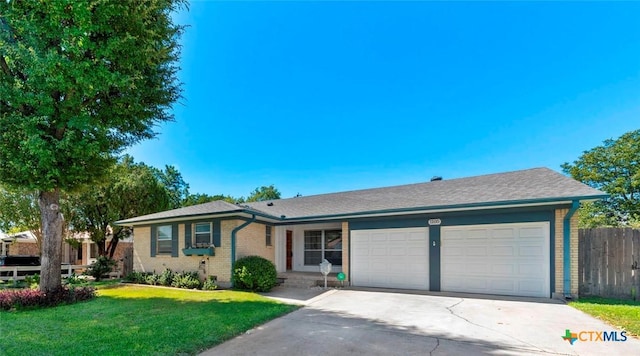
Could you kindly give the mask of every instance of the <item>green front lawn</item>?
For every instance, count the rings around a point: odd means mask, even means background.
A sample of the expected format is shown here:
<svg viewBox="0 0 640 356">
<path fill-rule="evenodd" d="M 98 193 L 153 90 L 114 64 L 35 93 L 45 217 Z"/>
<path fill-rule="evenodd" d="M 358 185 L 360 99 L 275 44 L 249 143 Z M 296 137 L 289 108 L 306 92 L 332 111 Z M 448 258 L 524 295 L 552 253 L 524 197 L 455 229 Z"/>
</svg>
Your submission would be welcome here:
<svg viewBox="0 0 640 356">
<path fill-rule="evenodd" d="M 613 326 L 626 330 L 627 332 L 636 336 L 640 336 L 640 301 L 623 300 L 595 297 L 584 297 L 574 301 L 570 302 L 569 305 L 604 321 Z"/>
<path fill-rule="evenodd" d="M 193 354 L 220 343 L 269 320 L 295 310 L 296 306 L 282 304 L 253 293 L 230 291 L 197 291 L 139 286 L 124 286 L 98 290 L 98 298 L 92 301 L 46 309 L 5 312 L 0 312 L 0 355 L 146 355 Z"/>
</svg>

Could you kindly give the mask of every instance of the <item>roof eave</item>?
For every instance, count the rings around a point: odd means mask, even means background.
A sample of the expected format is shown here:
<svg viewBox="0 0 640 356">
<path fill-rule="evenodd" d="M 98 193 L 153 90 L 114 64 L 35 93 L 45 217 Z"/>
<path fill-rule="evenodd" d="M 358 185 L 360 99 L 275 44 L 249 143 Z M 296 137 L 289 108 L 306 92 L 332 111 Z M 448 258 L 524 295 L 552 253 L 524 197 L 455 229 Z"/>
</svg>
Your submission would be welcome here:
<svg viewBox="0 0 640 356">
<path fill-rule="evenodd" d="M 340 214 L 317 215 L 300 217 L 285 218 L 282 222 L 290 222 L 294 223 L 322 220 L 326 220 L 371 217 L 413 214 L 436 213 L 471 210 L 480 210 L 500 208 L 521 207 L 528 207 L 570 204 L 575 200 L 582 201 L 590 201 L 599 200 L 610 196 L 604 193 L 599 195 L 581 196 L 570 197 L 534 199 L 511 201 L 502 201 L 486 203 L 457 204 L 453 205 L 433 206 L 406 208 L 386 209 L 362 212 L 356 212 Z"/>
<path fill-rule="evenodd" d="M 235 210 L 212 213 L 191 214 L 171 217 L 146 219 L 131 221 L 131 219 L 122 220 L 114 222 L 115 225 L 132 227 L 162 223 L 188 221 L 204 219 L 220 218 L 233 217 L 250 218 L 254 215 L 262 218 L 261 220 L 274 223 L 279 221 L 282 219 L 249 209 L 238 209 L 240 210 Z"/>
</svg>

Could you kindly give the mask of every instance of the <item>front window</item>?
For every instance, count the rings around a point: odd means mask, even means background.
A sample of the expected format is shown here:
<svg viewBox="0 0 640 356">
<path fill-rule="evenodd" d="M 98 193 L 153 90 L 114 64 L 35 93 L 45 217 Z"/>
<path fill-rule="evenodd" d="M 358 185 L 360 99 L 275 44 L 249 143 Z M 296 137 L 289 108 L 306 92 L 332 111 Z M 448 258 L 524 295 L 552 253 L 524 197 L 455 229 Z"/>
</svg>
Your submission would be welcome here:
<svg viewBox="0 0 640 356">
<path fill-rule="evenodd" d="M 333 265 L 338 266 L 342 265 L 342 230 L 310 230 L 304 232 L 305 247 L 304 256 L 304 265 L 317 265 L 321 263 L 323 259 L 327 259 Z"/>
<path fill-rule="evenodd" d="M 211 235 L 211 223 L 196 223 L 194 229 L 195 241 L 196 247 L 207 247 L 212 244 Z"/>
<path fill-rule="evenodd" d="M 170 254 L 172 251 L 172 225 L 165 225 L 163 226 L 157 226 L 157 254 Z"/>
</svg>

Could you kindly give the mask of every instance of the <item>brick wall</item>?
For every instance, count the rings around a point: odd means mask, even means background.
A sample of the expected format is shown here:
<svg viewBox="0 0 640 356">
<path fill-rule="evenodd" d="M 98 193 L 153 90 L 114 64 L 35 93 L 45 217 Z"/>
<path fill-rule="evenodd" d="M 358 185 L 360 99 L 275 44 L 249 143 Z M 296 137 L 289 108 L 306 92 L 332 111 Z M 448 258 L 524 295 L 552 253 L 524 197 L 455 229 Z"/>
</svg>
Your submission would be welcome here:
<svg viewBox="0 0 640 356">
<path fill-rule="evenodd" d="M 563 244 L 564 219 L 569 209 L 556 209 L 555 216 L 555 293 L 562 295 L 564 292 L 564 266 L 563 259 L 564 255 Z M 574 214 L 570 222 L 570 261 L 571 285 L 570 290 L 571 294 L 577 297 L 578 293 L 578 255 L 578 218 L 577 214 Z"/>
<path fill-rule="evenodd" d="M 236 251 L 236 257 L 239 258 L 251 255 L 255 255 L 263 257 L 269 260 L 275 264 L 275 228 L 272 228 L 271 239 L 271 246 L 266 246 L 266 225 L 259 223 L 252 223 L 241 230 L 237 232 Z"/>
<path fill-rule="evenodd" d="M 38 244 L 34 242 L 15 242 L 7 245 L 8 249 L 8 255 L 20 255 L 39 256 L 41 253 Z"/>
<path fill-rule="evenodd" d="M 230 242 L 231 231 L 243 221 L 231 220 L 221 222 L 221 246 L 216 246 L 215 251 L 215 256 L 185 256 L 182 251 L 185 245 L 185 224 L 178 224 L 178 239 L 179 257 L 172 257 L 169 255 L 157 255 L 154 257 L 150 257 L 150 248 L 151 230 L 150 226 L 138 227 L 134 227 L 134 260 L 133 267 L 135 271 L 150 272 L 160 273 L 166 268 L 179 272 L 188 271 L 199 271 L 203 280 L 207 276 L 216 276 L 221 287 L 230 282 L 231 272 L 230 258 L 231 254 L 231 240 Z"/>
<path fill-rule="evenodd" d="M 346 277 L 345 281 L 349 281 L 349 231 L 348 222 L 344 221 L 346 222 L 342 222 L 342 271 Z"/>
</svg>

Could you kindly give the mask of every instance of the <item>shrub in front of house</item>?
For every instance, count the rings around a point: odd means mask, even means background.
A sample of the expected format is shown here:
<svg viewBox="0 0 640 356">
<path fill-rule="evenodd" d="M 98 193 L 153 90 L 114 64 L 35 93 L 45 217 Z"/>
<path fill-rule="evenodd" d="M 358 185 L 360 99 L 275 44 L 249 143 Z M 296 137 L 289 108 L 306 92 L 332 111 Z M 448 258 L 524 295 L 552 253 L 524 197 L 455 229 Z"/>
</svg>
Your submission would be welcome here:
<svg viewBox="0 0 640 356">
<path fill-rule="evenodd" d="M 116 264 L 116 261 L 106 256 L 99 256 L 96 261 L 91 264 L 87 270 L 87 274 L 94 277 L 96 281 L 100 281 L 103 276 L 112 271 Z"/>
<path fill-rule="evenodd" d="M 177 288 L 188 289 L 217 290 L 218 286 L 215 276 L 208 276 L 203 283 L 199 277 L 199 273 L 195 271 L 174 272 L 169 269 L 165 269 L 162 273 L 158 274 L 152 273 L 134 271 L 126 276 L 125 280 L 129 282 L 138 284 L 159 285 L 168 286 Z"/>
<path fill-rule="evenodd" d="M 174 277 L 174 273 L 171 269 L 165 268 L 164 270 L 159 276 L 158 280 L 158 284 L 162 285 L 163 286 L 172 286 L 172 284 Z"/>
<path fill-rule="evenodd" d="M 259 256 L 248 256 L 239 259 L 234 263 L 233 284 L 235 288 L 252 291 L 263 292 L 268 292 L 277 284 L 277 274 L 275 266 L 271 261 Z"/>
<path fill-rule="evenodd" d="M 0 310 L 24 309 L 28 308 L 45 307 L 50 307 L 62 304 L 69 304 L 92 299 L 96 296 L 94 287 L 81 287 L 71 288 L 64 286 L 56 290 L 48 293 L 33 289 L 8 290 L 0 291 Z"/>
<path fill-rule="evenodd" d="M 172 286 L 177 288 L 192 289 L 200 289 L 203 283 L 199 279 L 198 272 L 184 272 L 182 273 L 175 273 L 173 276 Z"/>
</svg>

